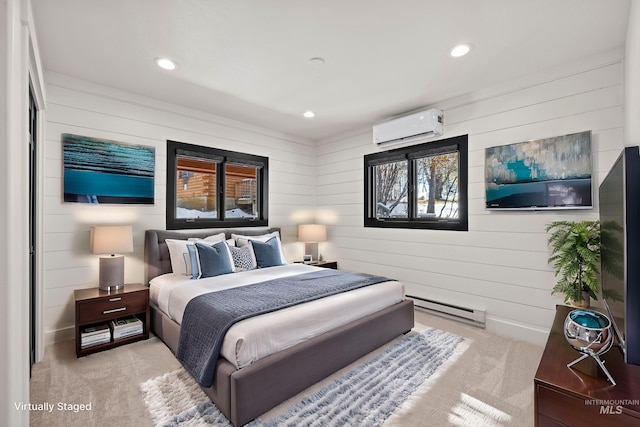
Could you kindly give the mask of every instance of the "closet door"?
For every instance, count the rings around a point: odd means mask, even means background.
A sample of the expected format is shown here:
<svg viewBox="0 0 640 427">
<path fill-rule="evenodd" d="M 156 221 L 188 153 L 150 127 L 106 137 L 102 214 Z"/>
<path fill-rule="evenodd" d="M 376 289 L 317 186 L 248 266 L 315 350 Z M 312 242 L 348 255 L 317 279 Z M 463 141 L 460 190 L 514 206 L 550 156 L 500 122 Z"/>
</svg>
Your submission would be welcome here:
<svg viewBox="0 0 640 427">
<path fill-rule="evenodd" d="M 34 97 L 31 89 L 29 92 L 29 131 L 30 135 L 29 144 L 29 223 L 29 320 L 30 346 L 30 366 L 32 367 L 35 362 L 36 340 L 36 302 L 35 298 L 36 294 L 36 236 L 37 188 L 37 152 L 36 139 L 37 110 Z"/>
</svg>

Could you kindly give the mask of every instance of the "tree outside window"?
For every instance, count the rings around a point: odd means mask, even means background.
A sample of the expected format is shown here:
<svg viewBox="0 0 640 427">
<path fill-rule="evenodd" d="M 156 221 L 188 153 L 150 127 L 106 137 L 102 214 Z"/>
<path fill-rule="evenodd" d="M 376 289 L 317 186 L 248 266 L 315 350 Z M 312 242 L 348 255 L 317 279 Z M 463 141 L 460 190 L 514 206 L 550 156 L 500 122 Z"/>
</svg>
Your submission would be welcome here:
<svg viewBox="0 0 640 427">
<path fill-rule="evenodd" d="M 416 216 L 430 218 L 446 218 L 455 219 L 459 218 L 458 199 L 458 182 L 459 156 L 456 152 L 447 154 L 432 156 L 416 159 L 417 181 L 417 193 Z"/>
<path fill-rule="evenodd" d="M 408 188 L 407 173 L 407 161 L 399 161 L 374 166 L 376 196 L 376 218 L 394 218 L 408 217 L 407 204 L 407 192 Z"/>
</svg>

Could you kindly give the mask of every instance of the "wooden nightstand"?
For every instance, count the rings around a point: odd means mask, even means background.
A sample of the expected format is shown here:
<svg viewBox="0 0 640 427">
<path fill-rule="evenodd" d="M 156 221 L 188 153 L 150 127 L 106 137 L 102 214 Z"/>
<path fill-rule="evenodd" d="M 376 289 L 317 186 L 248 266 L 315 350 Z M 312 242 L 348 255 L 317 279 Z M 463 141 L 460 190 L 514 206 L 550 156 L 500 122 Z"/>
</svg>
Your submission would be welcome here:
<svg viewBox="0 0 640 427">
<path fill-rule="evenodd" d="M 315 266 L 320 267 L 333 269 L 337 269 L 337 261 L 320 261 L 316 262 L 313 262 L 309 264 Z"/>
<path fill-rule="evenodd" d="M 149 290 L 147 286 L 140 284 L 125 284 L 124 289 L 114 292 L 101 291 L 98 287 L 74 291 L 75 301 L 75 320 L 76 354 L 79 357 L 116 347 L 125 344 L 141 340 L 148 339 L 150 322 L 149 295 Z M 135 316 L 142 322 L 143 333 L 115 340 L 111 337 L 111 341 L 81 349 L 81 330 L 87 327 L 106 325 L 113 319 L 124 318 Z"/>
<path fill-rule="evenodd" d="M 319 261 L 315 262 L 307 263 L 307 265 L 310 265 L 324 268 L 337 269 L 337 261 Z M 304 262 L 300 261 L 295 261 L 295 263 L 299 263 L 301 264 Z"/>
</svg>

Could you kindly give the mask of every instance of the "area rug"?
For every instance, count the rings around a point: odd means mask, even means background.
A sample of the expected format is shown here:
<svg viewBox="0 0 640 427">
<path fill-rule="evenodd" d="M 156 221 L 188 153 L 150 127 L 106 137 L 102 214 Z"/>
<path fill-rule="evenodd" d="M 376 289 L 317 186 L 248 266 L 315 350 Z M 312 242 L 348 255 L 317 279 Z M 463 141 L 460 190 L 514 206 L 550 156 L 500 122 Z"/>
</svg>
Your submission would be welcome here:
<svg viewBox="0 0 640 427">
<path fill-rule="evenodd" d="M 429 329 L 421 333 L 411 332 L 376 357 L 356 367 L 317 392 L 305 397 L 283 414 L 271 420 L 256 419 L 247 425 L 253 427 L 297 426 L 303 425 L 326 426 L 379 426 L 402 407 L 418 389 L 427 390 L 430 382 L 435 380 L 437 372 L 454 353 L 459 354 L 463 338 L 437 329 Z M 208 425 L 224 427 L 231 427 L 230 423 L 209 399 L 184 369 L 179 369 L 159 377 L 151 379 L 140 385 L 145 403 L 155 426 L 178 426 L 182 427 Z"/>
</svg>

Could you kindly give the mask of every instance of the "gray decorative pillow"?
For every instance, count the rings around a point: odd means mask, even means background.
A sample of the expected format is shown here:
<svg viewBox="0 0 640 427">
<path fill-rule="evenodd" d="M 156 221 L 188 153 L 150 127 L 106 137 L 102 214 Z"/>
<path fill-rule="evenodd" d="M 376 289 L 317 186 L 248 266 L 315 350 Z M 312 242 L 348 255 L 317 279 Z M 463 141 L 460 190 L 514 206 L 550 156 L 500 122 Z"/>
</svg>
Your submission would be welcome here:
<svg viewBox="0 0 640 427">
<path fill-rule="evenodd" d="M 235 247 L 229 246 L 229 250 L 230 250 L 236 271 L 241 271 L 252 270 L 257 268 L 257 263 L 251 246 Z"/>
</svg>

